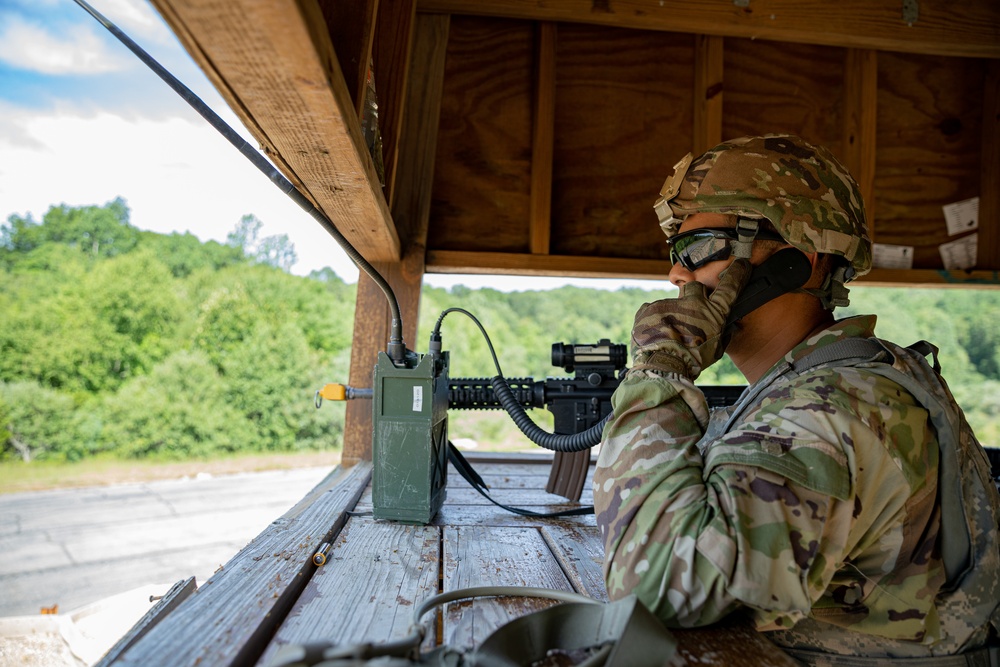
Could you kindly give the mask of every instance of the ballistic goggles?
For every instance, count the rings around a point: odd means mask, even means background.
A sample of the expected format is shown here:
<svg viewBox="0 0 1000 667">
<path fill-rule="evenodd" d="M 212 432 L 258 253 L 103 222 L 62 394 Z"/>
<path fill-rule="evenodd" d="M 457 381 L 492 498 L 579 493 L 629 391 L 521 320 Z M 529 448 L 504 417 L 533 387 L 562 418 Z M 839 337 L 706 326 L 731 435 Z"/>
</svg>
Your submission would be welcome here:
<svg viewBox="0 0 1000 667">
<path fill-rule="evenodd" d="M 667 241 L 670 253 L 670 262 L 679 263 L 686 269 L 692 272 L 708 263 L 729 258 L 732 251 L 732 244 L 738 240 L 738 230 L 734 228 L 701 228 L 675 235 Z M 762 240 L 785 241 L 779 234 L 767 231 L 758 231 L 753 240 Z"/>
</svg>

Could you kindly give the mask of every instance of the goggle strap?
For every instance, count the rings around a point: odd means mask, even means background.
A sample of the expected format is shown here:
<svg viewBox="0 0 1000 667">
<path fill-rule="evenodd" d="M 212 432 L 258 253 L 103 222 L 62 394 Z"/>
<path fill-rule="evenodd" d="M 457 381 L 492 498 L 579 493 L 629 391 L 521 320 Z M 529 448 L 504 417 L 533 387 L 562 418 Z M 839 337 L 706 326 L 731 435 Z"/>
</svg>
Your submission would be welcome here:
<svg viewBox="0 0 1000 667">
<path fill-rule="evenodd" d="M 736 258 L 750 259 L 752 252 L 752 245 L 758 231 L 758 224 L 756 220 L 741 217 L 737 219 L 736 231 L 738 239 L 732 242 L 732 255 Z"/>
</svg>

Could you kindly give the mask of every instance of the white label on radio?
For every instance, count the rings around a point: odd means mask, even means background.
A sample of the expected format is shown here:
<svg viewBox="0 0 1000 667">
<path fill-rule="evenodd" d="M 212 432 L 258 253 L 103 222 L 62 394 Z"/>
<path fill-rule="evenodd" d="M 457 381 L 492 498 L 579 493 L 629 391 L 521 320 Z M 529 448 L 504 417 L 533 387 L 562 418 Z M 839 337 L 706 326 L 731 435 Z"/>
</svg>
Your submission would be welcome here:
<svg viewBox="0 0 1000 667">
<path fill-rule="evenodd" d="M 423 385 L 415 385 L 413 388 L 413 393 L 412 410 L 415 412 L 422 412 L 423 394 Z"/>
</svg>

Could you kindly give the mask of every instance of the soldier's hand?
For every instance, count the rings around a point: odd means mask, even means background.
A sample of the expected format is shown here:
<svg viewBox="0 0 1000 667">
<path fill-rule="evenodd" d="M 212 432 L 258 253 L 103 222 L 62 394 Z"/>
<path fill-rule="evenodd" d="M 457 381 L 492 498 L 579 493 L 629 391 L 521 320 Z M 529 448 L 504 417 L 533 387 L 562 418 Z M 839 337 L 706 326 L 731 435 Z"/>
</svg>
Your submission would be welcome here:
<svg viewBox="0 0 1000 667">
<path fill-rule="evenodd" d="M 633 368 L 646 368 L 667 372 L 676 372 L 692 380 L 696 379 L 701 372 L 720 358 L 724 352 L 729 339 L 724 335 L 725 324 L 732 305 L 748 280 L 752 267 L 747 259 L 737 259 L 721 275 L 717 288 L 708 295 L 704 284 L 697 282 L 688 282 L 683 285 L 677 298 L 661 300 L 643 305 L 636 314 L 632 334 Z"/>
</svg>

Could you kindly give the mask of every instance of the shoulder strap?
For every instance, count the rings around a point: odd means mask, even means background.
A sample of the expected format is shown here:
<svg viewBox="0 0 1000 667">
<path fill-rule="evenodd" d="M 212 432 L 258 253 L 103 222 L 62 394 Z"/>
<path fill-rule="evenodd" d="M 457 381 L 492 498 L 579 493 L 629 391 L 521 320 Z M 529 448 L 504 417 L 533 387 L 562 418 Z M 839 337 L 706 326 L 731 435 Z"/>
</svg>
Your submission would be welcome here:
<svg viewBox="0 0 1000 667">
<path fill-rule="evenodd" d="M 942 517 L 942 558 L 946 572 L 947 588 L 956 586 L 972 565 L 972 546 L 961 487 L 961 467 L 958 460 L 960 441 L 961 418 L 937 396 L 936 387 L 924 385 L 921 381 L 894 367 L 897 358 L 881 340 L 873 338 L 847 338 L 822 347 L 793 363 L 783 363 L 770 374 L 748 389 L 734 407 L 724 429 L 728 431 L 743 414 L 756 403 L 759 396 L 778 381 L 792 378 L 826 367 L 863 367 L 894 382 L 911 394 L 928 413 L 937 437 L 940 450 L 938 482 Z M 899 348 L 899 353 L 911 353 L 909 361 L 923 365 L 926 377 L 941 385 L 936 348 L 924 340 L 905 348 Z M 932 356 L 933 364 L 926 362 L 925 356 Z"/>
<path fill-rule="evenodd" d="M 847 338 L 825 346 L 792 363 L 782 361 L 769 373 L 748 388 L 735 404 L 729 410 L 729 415 L 720 432 L 727 432 L 746 411 L 757 403 L 757 398 L 782 378 L 797 376 L 824 366 L 852 366 L 864 363 L 891 362 L 892 356 L 877 339 L 859 338 Z"/>
</svg>

